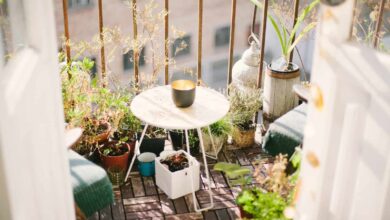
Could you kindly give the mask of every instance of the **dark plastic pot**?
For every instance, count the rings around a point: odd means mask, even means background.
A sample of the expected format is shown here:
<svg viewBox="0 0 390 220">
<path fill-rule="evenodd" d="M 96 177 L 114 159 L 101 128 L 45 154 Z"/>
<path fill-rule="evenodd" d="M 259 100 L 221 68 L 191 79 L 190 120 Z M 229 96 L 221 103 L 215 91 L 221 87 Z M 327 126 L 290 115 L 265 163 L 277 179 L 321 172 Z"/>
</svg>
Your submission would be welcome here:
<svg viewBox="0 0 390 220">
<path fill-rule="evenodd" d="M 142 153 L 147 152 L 151 152 L 155 154 L 158 157 L 162 151 L 164 151 L 166 137 L 160 138 L 148 138 L 145 136 L 141 144 L 140 148 L 140 152 Z M 139 140 L 141 135 L 141 133 L 140 132 L 137 136 L 138 141 Z"/>
<path fill-rule="evenodd" d="M 185 137 L 184 132 L 180 131 L 169 131 L 169 134 L 171 138 L 173 149 L 177 151 L 178 150 L 183 149 L 183 146 L 185 142 Z"/>
</svg>

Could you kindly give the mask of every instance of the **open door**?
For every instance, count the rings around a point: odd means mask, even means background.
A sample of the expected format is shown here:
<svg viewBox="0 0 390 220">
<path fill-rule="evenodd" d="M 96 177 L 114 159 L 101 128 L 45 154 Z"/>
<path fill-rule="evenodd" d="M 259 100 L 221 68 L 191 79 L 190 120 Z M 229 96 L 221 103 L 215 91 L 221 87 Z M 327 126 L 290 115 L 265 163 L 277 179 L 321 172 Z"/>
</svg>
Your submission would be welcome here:
<svg viewBox="0 0 390 220">
<path fill-rule="evenodd" d="M 1 17 L 0 42 L 0 219 L 9 220 L 19 220 L 34 219 L 45 220 L 74 219 L 73 199 L 67 155 L 64 143 L 64 125 L 58 64 L 56 50 L 57 52 L 54 18 L 53 1 L 49 0 L 32 1 L 28 0 L 0 0 Z"/>
<path fill-rule="evenodd" d="M 315 86 L 314 95 L 308 110 L 308 120 L 305 132 L 302 166 L 299 188 L 297 209 L 298 215 L 296 219 L 309 220 L 323 219 L 328 220 L 363 220 L 390 219 L 390 56 L 357 44 L 350 41 L 354 4 L 355 0 L 347 0 L 340 5 L 333 7 L 322 5 L 320 22 L 318 29 L 313 69 L 312 82 Z"/>
</svg>

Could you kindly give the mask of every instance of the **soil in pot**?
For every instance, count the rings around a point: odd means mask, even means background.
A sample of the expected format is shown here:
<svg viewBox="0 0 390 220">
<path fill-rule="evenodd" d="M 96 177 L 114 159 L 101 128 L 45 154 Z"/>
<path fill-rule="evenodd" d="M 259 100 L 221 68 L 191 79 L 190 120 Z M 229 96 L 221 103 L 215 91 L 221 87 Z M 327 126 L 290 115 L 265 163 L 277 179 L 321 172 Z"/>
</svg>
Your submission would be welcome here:
<svg viewBox="0 0 390 220">
<path fill-rule="evenodd" d="M 120 169 L 127 169 L 128 165 L 128 159 L 131 151 L 133 154 L 135 143 L 136 142 L 132 142 L 132 149 L 129 143 L 122 143 L 115 141 L 111 141 L 102 145 L 99 149 L 101 160 L 103 167 L 107 169 L 112 167 L 116 167 Z"/>
<path fill-rule="evenodd" d="M 184 153 L 178 153 L 171 155 L 166 157 L 166 158 L 160 160 L 161 165 L 162 164 L 165 164 L 171 172 L 175 172 L 186 168 L 189 167 L 188 160 L 188 159 Z"/>
</svg>

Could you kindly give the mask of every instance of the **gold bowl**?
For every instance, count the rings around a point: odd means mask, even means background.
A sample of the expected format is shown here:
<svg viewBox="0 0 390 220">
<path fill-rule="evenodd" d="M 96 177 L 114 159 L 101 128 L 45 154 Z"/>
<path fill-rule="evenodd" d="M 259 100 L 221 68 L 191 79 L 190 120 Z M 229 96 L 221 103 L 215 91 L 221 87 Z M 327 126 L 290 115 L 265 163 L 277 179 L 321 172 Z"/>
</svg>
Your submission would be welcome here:
<svg viewBox="0 0 390 220">
<path fill-rule="evenodd" d="M 179 107 L 183 108 L 188 107 L 192 105 L 195 99 L 196 85 L 193 81 L 189 80 L 176 80 L 171 83 L 172 93 L 172 98 L 176 106 Z"/>
</svg>

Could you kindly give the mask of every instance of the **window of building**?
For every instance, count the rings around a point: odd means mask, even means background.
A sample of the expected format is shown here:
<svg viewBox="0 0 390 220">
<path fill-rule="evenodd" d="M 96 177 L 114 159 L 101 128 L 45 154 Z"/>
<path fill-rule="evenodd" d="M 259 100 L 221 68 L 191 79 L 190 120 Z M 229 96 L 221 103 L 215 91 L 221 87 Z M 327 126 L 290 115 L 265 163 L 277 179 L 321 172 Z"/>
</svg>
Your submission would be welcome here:
<svg viewBox="0 0 390 220">
<path fill-rule="evenodd" d="M 214 43 L 216 47 L 219 47 L 229 45 L 230 37 L 230 26 L 226 26 L 224 27 L 218 28 L 215 33 L 214 39 Z"/>
<path fill-rule="evenodd" d="M 130 50 L 130 51 L 124 54 L 123 57 L 123 66 L 124 70 L 134 69 L 134 61 L 133 54 L 133 50 Z M 145 48 L 142 48 L 139 59 L 139 65 L 140 67 L 145 65 Z"/>
<path fill-rule="evenodd" d="M 183 36 L 185 37 L 175 39 L 173 44 L 172 47 L 172 56 L 176 57 L 185 55 L 190 54 L 191 50 L 191 36 L 189 35 Z"/>
<path fill-rule="evenodd" d="M 68 0 L 68 8 L 72 9 L 75 8 L 79 8 L 91 5 L 92 4 L 92 0 Z"/>
</svg>

